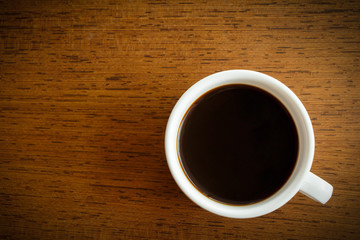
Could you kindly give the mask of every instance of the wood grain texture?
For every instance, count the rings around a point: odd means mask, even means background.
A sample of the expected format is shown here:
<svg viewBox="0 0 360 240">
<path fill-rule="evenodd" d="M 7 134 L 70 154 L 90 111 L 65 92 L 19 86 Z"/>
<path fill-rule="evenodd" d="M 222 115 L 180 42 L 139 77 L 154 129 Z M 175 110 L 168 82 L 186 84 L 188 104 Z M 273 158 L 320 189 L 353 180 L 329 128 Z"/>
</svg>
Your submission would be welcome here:
<svg viewBox="0 0 360 240">
<path fill-rule="evenodd" d="M 234 1 L 157 0 L 149 1 L 10 1 L 2 0 L 0 7 L 0 239 L 228 239 L 360 239 L 360 66 L 360 1 Z M 275 212 L 255 219 L 237 220 L 217 216 L 198 207 L 181 192 L 170 175 L 164 153 L 164 133 L 168 117 L 174 105 L 183 92 L 200 79 L 215 72 L 230 69 L 250 69 L 266 73 L 280 80 L 294 91 L 305 105 L 313 122 L 316 139 L 316 151 L 312 171 L 334 185 L 333 198 L 324 207 L 299 193 L 287 204 Z"/>
</svg>

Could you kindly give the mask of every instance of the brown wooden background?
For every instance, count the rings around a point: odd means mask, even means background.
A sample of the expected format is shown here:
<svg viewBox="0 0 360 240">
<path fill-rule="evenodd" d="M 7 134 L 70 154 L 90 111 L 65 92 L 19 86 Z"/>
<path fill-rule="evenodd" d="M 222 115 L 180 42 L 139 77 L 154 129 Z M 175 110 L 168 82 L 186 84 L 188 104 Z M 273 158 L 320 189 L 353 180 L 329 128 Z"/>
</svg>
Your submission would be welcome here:
<svg viewBox="0 0 360 240">
<path fill-rule="evenodd" d="M 198 1 L 192 0 L 114 1 L 13 1 L 1 0 L 0 5 L 1 26 L 0 34 L 0 239 L 211 239 L 215 238 L 268 239 L 360 239 L 360 89 L 360 1 Z M 313 122 L 316 139 L 316 152 L 312 171 L 335 186 L 333 198 L 324 206 L 298 193 L 288 204 L 274 212 L 259 218 L 243 220 L 229 219 L 212 214 L 198 207 L 181 192 L 170 175 L 164 153 L 164 133 L 168 117 L 174 105 L 183 92 L 200 79 L 215 72 L 230 69 L 249 69 L 264 72 L 282 81 L 298 95 L 308 110 Z"/>
</svg>

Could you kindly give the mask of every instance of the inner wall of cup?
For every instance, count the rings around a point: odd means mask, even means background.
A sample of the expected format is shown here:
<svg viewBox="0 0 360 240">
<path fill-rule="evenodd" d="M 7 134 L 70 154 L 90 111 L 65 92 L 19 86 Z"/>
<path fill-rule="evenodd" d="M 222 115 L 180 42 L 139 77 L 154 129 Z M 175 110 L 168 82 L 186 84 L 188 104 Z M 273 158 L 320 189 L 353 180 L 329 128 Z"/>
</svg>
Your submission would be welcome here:
<svg viewBox="0 0 360 240">
<path fill-rule="evenodd" d="M 176 139 L 177 151 L 177 155 L 180 166 L 184 174 L 189 181 L 202 195 L 206 196 L 194 185 L 192 181 L 188 176 L 182 164 L 179 152 L 179 136 L 183 123 L 185 117 L 195 101 L 196 101 L 208 92 L 215 88 L 222 86 L 233 84 L 237 84 L 254 86 L 262 89 L 270 93 L 275 97 L 286 107 L 293 119 L 295 123 L 299 139 L 299 146 L 298 155 L 295 167 L 291 175 L 286 183 L 272 196 L 260 202 L 266 201 L 285 189 L 291 182 L 295 180 L 295 179 L 299 173 L 303 173 L 306 166 L 307 159 L 306 158 L 309 150 L 307 146 L 307 138 L 310 136 L 306 136 L 307 132 L 306 127 L 306 121 L 303 115 L 296 102 L 290 97 L 283 90 L 278 88 L 270 83 L 268 84 L 262 82 L 250 80 L 242 82 L 236 81 L 225 82 L 209 88 L 195 95 L 196 97 L 190 102 L 188 102 L 180 121 L 177 133 Z M 225 203 L 227 205 L 233 205 L 229 204 Z"/>
</svg>

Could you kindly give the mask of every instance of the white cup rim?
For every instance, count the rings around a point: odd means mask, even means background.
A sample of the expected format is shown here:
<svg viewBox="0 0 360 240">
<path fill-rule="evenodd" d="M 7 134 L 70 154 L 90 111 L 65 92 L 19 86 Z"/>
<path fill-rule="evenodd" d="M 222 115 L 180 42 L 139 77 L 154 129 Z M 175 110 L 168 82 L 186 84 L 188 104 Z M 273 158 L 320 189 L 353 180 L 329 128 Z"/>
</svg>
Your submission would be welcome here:
<svg viewBox="0 0 360 240">
<path fill-rule="evenodd" d="M 296 95 L 287 87 L 279 81 L 274 78 L 262 73 L 249 70 L 228 70 L 213 74 L 204 78 L 189 88 L 180 98 L 174 107 L 168 121 L 165 134 L 165 149 L 168 166 L 173 177 L 180 189 L 194 202 L 201 207 L 209 211 L 222 216 L 234 218 L 249 218 L 261 216 L 271 212 L 279 208 L 291 199 L 299 190 L 304 180 L 305 176 L 310 170 L 312 164 L 314 153 L 314 134 L 310 118 L 304 106 Z M 284 186 L 276 193 L 270 197 L 260 202 L 248 205 L 234 205 L 222 203 L 209 198 L 200 192 L 189 180 L 183 170 L 177 152 L 177 142 L 178 132 L 183 118 L 191 104 L 202 95 L 214 88 L 229 84 L 245 84 L 255 86 L 263 89 L 275 96 L 284 104 L 292 116 L 297 128 L 299 137 L 299 154 L 297 163 L 292 175 Z"/>
</svg>

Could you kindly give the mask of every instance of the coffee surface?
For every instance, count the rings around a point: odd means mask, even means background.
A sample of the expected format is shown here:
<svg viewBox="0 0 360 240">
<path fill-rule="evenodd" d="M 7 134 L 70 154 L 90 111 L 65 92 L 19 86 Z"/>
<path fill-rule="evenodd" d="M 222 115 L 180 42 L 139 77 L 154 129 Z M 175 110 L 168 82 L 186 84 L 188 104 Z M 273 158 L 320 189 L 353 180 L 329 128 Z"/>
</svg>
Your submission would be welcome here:
<svg viewBox="0 0 360 240">
<path fill-rule="evenodd" d="M 182 166 L 188 177 L 198 190 L 209 197 L 224 203 L 240 205 L 255 203 L 270 197 L 280 189 L 289 178 L 296 164 L 299 146 L 297 130 L 294 121 L 287 110 L 280 101 L 265 91 L 255 87 L 239 84 L 223 86 L 212 90 L 200 97 L 189 109 L 183 120 L 179 135 L 179 152 Z"/>
</svg>

